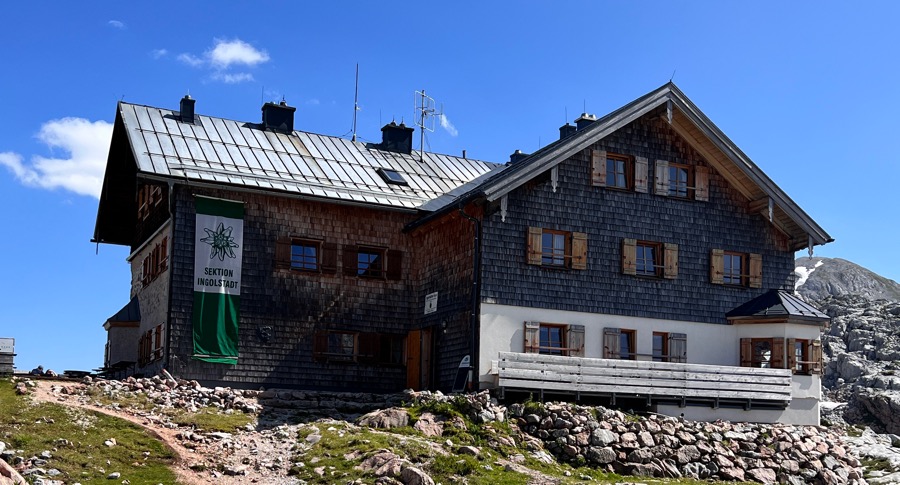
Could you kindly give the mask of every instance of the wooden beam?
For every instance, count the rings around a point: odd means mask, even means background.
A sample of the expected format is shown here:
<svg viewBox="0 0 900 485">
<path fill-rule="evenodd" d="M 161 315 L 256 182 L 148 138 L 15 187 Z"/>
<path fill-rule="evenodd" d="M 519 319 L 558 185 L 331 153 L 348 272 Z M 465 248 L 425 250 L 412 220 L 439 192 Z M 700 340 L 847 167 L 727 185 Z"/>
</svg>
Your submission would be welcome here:
<svg viewBox="0 0 900 485">
<path fill-rule="evenodd" d="M 677 134 L 683 138 L 711 165 L 736 189 L 745 197 L 751 201 L 754 197 L 750 190 L 735 177 L 724 165 L 719 159 L 719 157 L 703 146 L 694 138 L 682 124 L 681 117 L 676 117 L 671 126 Z"/>
</svg>

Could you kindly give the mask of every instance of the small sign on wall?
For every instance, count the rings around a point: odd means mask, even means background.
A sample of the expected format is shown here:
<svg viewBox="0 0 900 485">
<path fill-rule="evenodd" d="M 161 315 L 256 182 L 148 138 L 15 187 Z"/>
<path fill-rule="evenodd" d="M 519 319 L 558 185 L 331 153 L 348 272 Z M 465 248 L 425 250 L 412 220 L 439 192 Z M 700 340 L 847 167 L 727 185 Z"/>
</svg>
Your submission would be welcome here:
<svg viewBox="0 0 900 485">
<path fill-rule="evenodd" d="M 438 292 L 434 292 L 426 295 L 425 300 L 424 314 L 427 315 L 436 312 L 437 308 L 438 298 Z"/>
<path fill-rule="evenodd" d="M 0 338 L 0 353 L 7 354 L 14 354 L 14 338 Z"/>
</svg>

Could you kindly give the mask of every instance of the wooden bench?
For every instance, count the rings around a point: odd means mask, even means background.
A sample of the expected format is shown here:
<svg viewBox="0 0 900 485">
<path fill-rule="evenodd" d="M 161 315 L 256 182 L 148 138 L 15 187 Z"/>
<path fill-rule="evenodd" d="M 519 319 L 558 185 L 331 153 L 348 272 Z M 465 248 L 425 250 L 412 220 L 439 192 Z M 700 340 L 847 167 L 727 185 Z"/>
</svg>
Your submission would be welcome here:
<svg viewBox="0 0 900 485">
<path fill-rule="evenodd" d="M 748 407 L 752 402 L 785 407 L 790 403 L 792 392 L 792 372 L 788 369 L 776 369 L 628 360 L 571 357 L 526 353 L 500 352 L 499 357 L 498 386 L 502 394 L 506 389 L 569 394 L 640 397 L 658 401 L 708 401 L 716 407 L 722 402 L 736 402 Z"/>
</svg>

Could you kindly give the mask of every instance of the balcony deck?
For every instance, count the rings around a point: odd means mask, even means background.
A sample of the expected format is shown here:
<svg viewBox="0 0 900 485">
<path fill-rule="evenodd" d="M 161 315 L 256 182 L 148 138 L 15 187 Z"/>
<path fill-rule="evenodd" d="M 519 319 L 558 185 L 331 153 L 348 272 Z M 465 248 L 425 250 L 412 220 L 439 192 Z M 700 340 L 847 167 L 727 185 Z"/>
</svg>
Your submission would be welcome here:
<svg viewBox="0 0 900 485">
<path fill-rule="evenodd" d="M 788 407 L 792 394 L 792 372 L 788 369 L 776 369 L 594 358 L 571 357 L 526 353 L 500 352 L 498 386 L 502 395 L 506 390 L 574 394 L 577 398 L 588 395 L 617 397 L 646 398 L 648 402 L 702 402 L 717 408 L 720 404 L 736 404 L 745 407 Z"/>
</svg>

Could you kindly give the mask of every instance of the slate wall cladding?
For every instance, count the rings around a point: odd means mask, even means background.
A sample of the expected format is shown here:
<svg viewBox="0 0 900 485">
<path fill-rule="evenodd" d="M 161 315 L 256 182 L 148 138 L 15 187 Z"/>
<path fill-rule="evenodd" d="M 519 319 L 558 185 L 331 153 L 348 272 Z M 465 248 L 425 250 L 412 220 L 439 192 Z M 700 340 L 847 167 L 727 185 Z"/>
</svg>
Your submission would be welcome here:
<svg viewBox="0 0 900 485">
<path fill-rule="evenodd" d="M 654 161 L 658 160 L 695 165 L 707 163 L 655 113 L 639 119 L 595 144 L 592 148 L 649 159 L 650 190 L 648 194 L 593 187 L 590 182 L 590 149 L 586 150 L 559 164 L 559 188 L 554 194 L 549 182 L 519 188 L 509 195 L 506 223 L 497 211 L 484 219 L 483 300 L 506 305 L 527 306 L 584 312 L 726 324 L 724 313 L 770 289 L 793 289 L 794 254 L 785 248 L 783 236 L 761 217 L 747 214 L 745 199 L 714 170 L 710 168 L 709 202 L 681 200 L 653 194 Z M 529 226 L 588 233 L 588 262 L 586 270 L 556 270 L 526 264 L 526 233 Z M 621 241 L 626 238 L 679 244 L 679 267 L 677 280 L 667 280 L 621 275 Z M 709 280 L 710 251 L 715 248 L 763 255 L 763 280 L 761 289 L 739 288 L 711 284 Z"/>
<path fill-rule="evenodd" d="M 451 389 L 462 357 L 471 352 L 471 308 L 475 225 L 457 213 L 452 213 L 412 232 L 416 253 L 415 259 L 417 298 L 413 309 L 420 317 L 421 327 L 430 327 L 434 330 L 435 348 L 434 387 L 444 391 Z M 426 295 L 438 291 L 438 311 L 424 316 L 424 303 Z M 479 210 L 475 215 L 480 216 Z"/>
<path fill-rule="evenodd" d="M 169 369 L 181 377 L 234 386 L 271 386 L 313 389 L 393 391 L 402 389 L 406 383 L 406 366 L 316 362 L 312 356 L 314 332 L 324 330 L 405 334 L 411 328 L 411 301 L 409 236 L 401 230 L 415 215 L 395 211 L 383 211 L 242 192 L 178 186 L 175 194 L 174 245 L 169 265 L 173 277 L 169 340 L 171 346 Z M 193 194 L 245 202 L 244 239 L 239 335 L 239 362 L 233 366 L 191 360 L 192 344 L 193 267 L 195 218 Z M 404 251 L 403 277 L 399 282 L 343 276 L 339 252 L 337 274 L 314 274 L 274 268 L 276 239 L 287 235 L 320 239 L 337 244 L 380 246 Z"/>
</svg>

